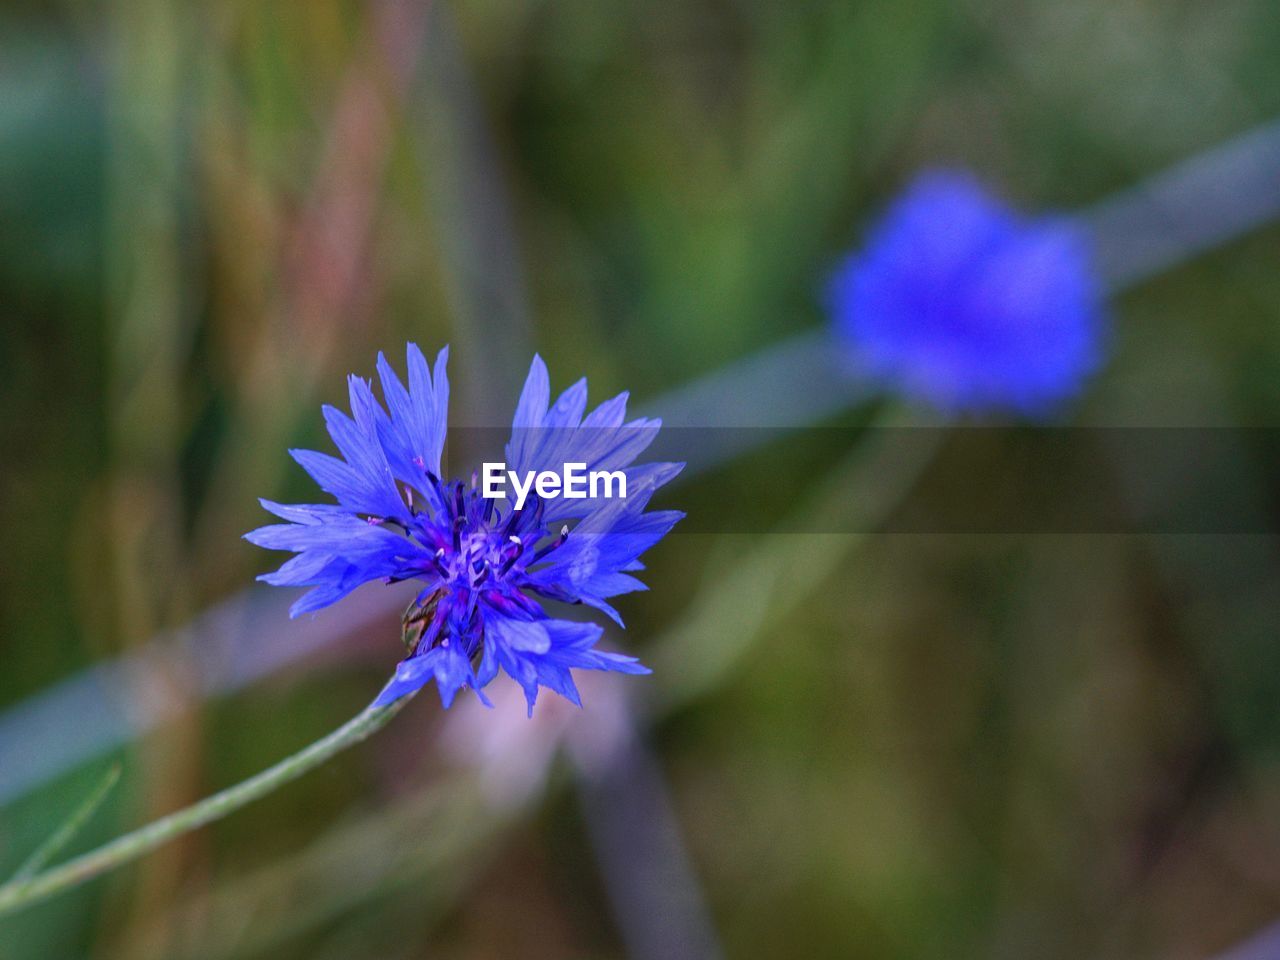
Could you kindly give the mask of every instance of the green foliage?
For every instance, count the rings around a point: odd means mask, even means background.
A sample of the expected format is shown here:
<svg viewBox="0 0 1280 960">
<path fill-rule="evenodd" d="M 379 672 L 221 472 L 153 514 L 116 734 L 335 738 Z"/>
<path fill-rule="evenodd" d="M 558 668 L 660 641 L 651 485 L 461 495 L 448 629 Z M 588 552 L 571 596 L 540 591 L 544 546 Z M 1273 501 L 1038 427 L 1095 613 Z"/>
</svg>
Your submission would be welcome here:
<svg viewBox="0 0 1280 960">
<path fill-rule="evenodd" d="M 249 582 L 264 560 L 237 538 L 258 521 L 256 495 L 286 498 L 300 480 L 282 450 L 316 441 L 318 403 L 338 400 L 347 371 L 370 374 L 376 349 L 452 340 L 458 351 L 459 410 L 509 410 L 510 368 L 542 349 L 557 379 L 589 371 L 604 392 L 629 384 L 640 401 L 818 322 L 821 274 L 904 180 L 924 164 L 965 163 L 1031 208 L 1084 206 L 1280 110 L 1280 37 L 1270 3 L 961 2 L 459 2 L 425 23 L 373 20 L 418 4 L 127 1 L 103 8 L 25 3 L 0 23 L 0 705 L 16 703 L 78 668 L 130 649 Z M 650 591 L 624 604 L 630 636 L 654 656 L 655 748 L 726 955 L 908 958 L 1208 956 L 1272 919 L 1280 848 L 1280 655 L 1273 537 L 876 535 L 911 510 L 944 510 L 1006 467 L 1007 448 L 952 451 L 932 476 L 816 441 L 679 489 L 680 504 L 711 518 L 734 497 L 761 516 L 819 518 L 863 534 L 677 535 L 651 560 Z M 527 806 L 497 810 L 441 737 L 444 721 L 420 701 L 373 745 L 232 823 L 0 927 L 2 960 L 96 956 L 223 958 L 624 955 L 562 762 Z M 1118 299 L 1113 359 L 1077 416 L 1084 422 L 1271 426 L 1280 407 L 1280 235 L 1270 228 Z M 72 845 L 78 850 L 244 776 L 353 712 L 399 653 L 394 620 L 231 701 L 203 705 L 180 670 L 149 697 L 176 697 L 188 709 L 129 749 L 126 784 Z M 9 873 L 93 786 L 87 768 L 0 812 L 0 844 Z M 1265 434 L 1238 434 L 1239 464 L 1224 478 L 1232 503 L 1274 525 L 1277 463 Z"/>
</svg>

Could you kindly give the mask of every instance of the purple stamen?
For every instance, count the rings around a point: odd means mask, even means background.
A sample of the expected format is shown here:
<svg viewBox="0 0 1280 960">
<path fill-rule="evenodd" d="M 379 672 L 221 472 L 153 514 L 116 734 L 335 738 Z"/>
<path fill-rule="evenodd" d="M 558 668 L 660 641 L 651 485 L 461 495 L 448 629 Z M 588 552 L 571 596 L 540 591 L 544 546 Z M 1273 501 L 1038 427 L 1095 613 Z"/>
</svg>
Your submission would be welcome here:
<svg viewBox="0 0 1280 960">
<path fill-rule="evenodd" d="M 559 536 L 554 540 L 537 551 L 529 562 L 530 566 L 537 563 L 550 553 L 562 545 L 567 541 L 569 534 L 569 529 L 567 525 L 561 527 L 562 528 Z"/>
<path fill-rule="evenodd" d="M 445 552 L 444 548 L 440 548 L 432 557 L 432 563 L 443 578 L 447 579 L 450 577 L 450 573 L 444 562 L 444 558 Z"/>
</svg>

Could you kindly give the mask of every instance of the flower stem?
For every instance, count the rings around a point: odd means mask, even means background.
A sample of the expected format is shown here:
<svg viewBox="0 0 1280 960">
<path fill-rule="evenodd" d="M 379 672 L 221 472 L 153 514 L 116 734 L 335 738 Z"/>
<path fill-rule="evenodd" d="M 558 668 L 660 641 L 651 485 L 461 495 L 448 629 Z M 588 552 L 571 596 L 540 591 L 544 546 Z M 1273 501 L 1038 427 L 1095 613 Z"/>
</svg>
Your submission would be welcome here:
<svg viewBox="0 0 1280 960">
<path fill-rule="evenodd" d="M 174 838 L 225 816 L 319 766 L 341 751 L 364 740 L 382 728 L 411 698 L 412 694 L 384 706 L 370 706 L 335 731 L 258 774 L 186 808 L 168 815 L 63 864 L 27 878 L 19 878 L 0 886 L 0 915 L 10 913 L 60 893 L 107 871 L 139 858 Z"/>
</svg>

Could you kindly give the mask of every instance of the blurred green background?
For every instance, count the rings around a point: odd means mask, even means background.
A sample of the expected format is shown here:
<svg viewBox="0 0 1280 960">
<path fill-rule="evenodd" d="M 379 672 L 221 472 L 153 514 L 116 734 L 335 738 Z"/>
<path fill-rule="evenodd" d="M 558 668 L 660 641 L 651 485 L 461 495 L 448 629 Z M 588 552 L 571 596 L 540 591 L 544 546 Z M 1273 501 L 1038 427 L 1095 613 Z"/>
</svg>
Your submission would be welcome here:
<svg viewBox="0 0 1280 960">
<path fill-rule="evenodd" d="M 1280 18 L 1268 0 L 777 4 L 756 0 L 175 3 L 167 0 L 0 5 L 0 705 L 15 704 L 84 667 L 133 649 L 246 586 L 271 560 L 238 537 L 262 521 L 255 497 L 306 498 L 310 489 L 285 448 L 326 445 L 318 404 L 343 401 L 346 373 L 371 374 L 376 351 L 453 343 L 454 423 L 502 423 L 535 348 L 561 387 L 588 373 L 596 401 L 626 387 L 642 402 L 823 320 L 816 298 L 825 269 L 919 167 L 964 164 L 1029 208 L 1076 209 L 1280 113 Z M 648 738 L 709 924 L 724 956 L 1191 958 L 1217 953 L 1280 916 L 1280 587 L 1273 471 L 1246 457 L 1232 486 L 1260 517 L 1256 535 L 675 534 L 648 556 L 650 593 L 624 598 L 625 646 L 656 666 L 642 696 L 665 706 Z M 639 957 L 588 826 L 594 800 L 564 756 L 552 761 L 547 785 L 503 799 L 467 759 L 480 713 L 445 717 L 430 690 L 377 739 L 233 818 L 114 875 L 0 925 L 0 958 Z M 1117 298 L 1111 361 L 1074 414 L 1081 423 L 1273 427 L 1280 406 L 1280 230 L 1267 228 Z M 232 697 L 202 702 L 181 670 L 130 698 L 176 700 L 178 717 L 123 751 L 124 785 L 75 845 L 79 849 L 251 774 L 359 711 L 399 655 L 396 617 Z M 728 497 L 762 499 L 814 529 L 886 528 L 906 500 L 954 492 L 875 450 L 776 452 L 670 490 L 661 504 L 712 515 Z M 0 868 L 17 865 L 92 786 L 106 757 L 0 810 Z M 537 766 L 537 747 L 516 739 L 497 767 Z M 972 459 L 951 466 L 975 477 L 999 465 Z"/>
</svg>

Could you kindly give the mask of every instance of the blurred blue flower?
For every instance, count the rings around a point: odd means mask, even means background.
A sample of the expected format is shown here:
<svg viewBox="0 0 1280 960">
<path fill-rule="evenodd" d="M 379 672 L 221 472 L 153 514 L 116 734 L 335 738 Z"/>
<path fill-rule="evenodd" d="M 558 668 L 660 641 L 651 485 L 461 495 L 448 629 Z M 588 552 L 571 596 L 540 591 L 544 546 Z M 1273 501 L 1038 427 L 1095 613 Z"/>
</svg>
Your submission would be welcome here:
<svg viewBox="0 0 1280 960">
<path fill-rule="evenodd" d="M 1075 395 L 1101 361 L 1102 293 L 1085 238 L 1063 219 L 1021 217 L 963 172 L 935 171 L 919 177 L 873 229 L 865 249 L 844 259 L 830 279 L 826 298 L 838 330 L 851 342 L 857 362 L 870 374 L 905 395 L 922 399 L 947 413 L 1007 411 L 1034 417 L 1051 413 Z"/>
<path fill-rule="evenodd" d="M 323 416 L 342 459 L 303 449 L 291 454 L 338 504 L 284 505 L 262 500 L 264 508 L 287 522 L 255 529 L 245 538 L 260 546 L 297 553 L 277 571 L 258 578 L 274 585 L 313 587 L 291 608 L 292 617 L 328 606 L 365 582 L 415 579 L 425 584 L 402 620 L 409 653 L 377 700 L 385 704 L 435 679 L 446 709 L 462 687 L 484 688 L 501 668 L 523 687 L 531 714 L 540 684 L 581 705 L 570 669 L 584 668 L 636 674 L 650 672 L 634 658 L 594 649 L 603 629 L 598 624 L 555 619 L 543 607 L 544 600 L 589 605 L 622 622 L 607 599 L 645 587 L 632 573 L 644 568 L 637 558 L 671 529 L 682 513 L 644 510 L 654 491 L 677 475 L 683 463 L 632 464 L 658 433 L 660 420 L 625 421 L 626 393 L 586 414 L 587 386 L 583 378 L 551 404 L 547 369 L 535 355 L 515 416 L 505 464 L 512 471 L 563 471 L 565 463 L 585 463 L 588 470 L 624 471 L 627 496 L 575 499 L 530 497 L 520 510 L 507 499 L 484 498 L 474 475 L 469 483 L 440 480 L 448 407 L 447 347 L 439 353 L 432 372 L 417 345 L 408 345 L 408 388 L 381 354 L 377 366 L 386 408 L 379 404 L 368 381 L 352 376 L 349 381 L 351 417 L 327 405 Z"/>
</svg>

